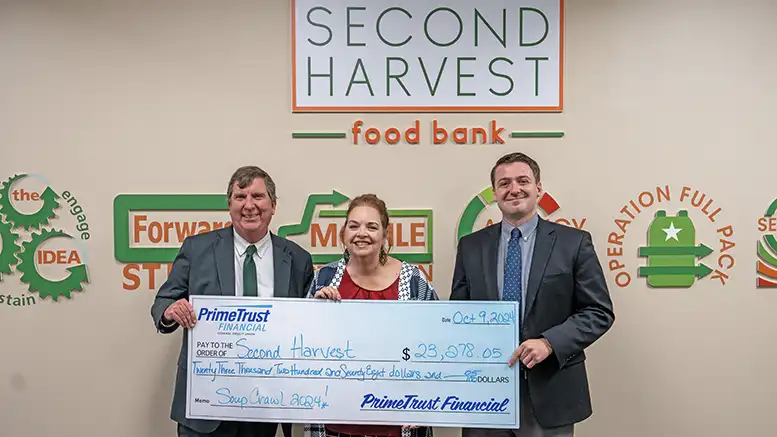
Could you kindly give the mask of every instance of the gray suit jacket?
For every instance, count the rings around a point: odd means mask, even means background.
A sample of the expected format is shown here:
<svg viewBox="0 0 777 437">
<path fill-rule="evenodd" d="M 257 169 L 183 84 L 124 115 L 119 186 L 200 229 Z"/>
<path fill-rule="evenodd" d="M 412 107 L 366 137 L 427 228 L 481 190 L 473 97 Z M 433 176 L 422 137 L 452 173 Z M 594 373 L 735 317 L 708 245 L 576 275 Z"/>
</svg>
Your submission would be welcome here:
<svg viewBox="0 0 777 437">
<path fill-rule="evenodd" d="M 544 427 L 555 427 L 579 422 L 589 417 L 592 411 L 585 361 L 584 349 L 593 343 L 609 330 L 614 321 L 613 307 L 603 272 L 588 232 L 540 219 L 538 224 L 534 250 L 524 305 L 525 312 L 521 333 L 521 340 L 545 337 L 552 346 L 553 352 L 545 361 L 526 371 L 529 392 L 523 394 L 522 402 L 531 402 L 538 422 Z M 498 300 L 497 263 L 501 223 L 497 223 L 459 239 L 450 300 Z"/>
<path fill-rule="evenodd" d="M 181 298 L 187 298 L 191 295 L 235 295 L 234 250 L 233 228 L 232 226 L 193 236 L 185 239 L 174 262 L 169 277 L 159 289 L 151 309 L 151 314 L 156 329 L 161 333 L 172 333 L 178 328 L 177 324 L 170 328 L 162 327 L 161 320 L 166 308 Z M 271 234 L 274 263 L 274 297 L 305 298 L 314 276 L 311 255 L 295 243 Z M 171 412 L 171 419 L 201 433 L 211 433 L 220 425 L 219 421 L 193 420 L 185 418 L 186 406 L 186 386 L 188 367 L 188 330 L 184 330 L 182 343 L 177 364 L 177 373 Z M 269 437 L 274 436 L 276 426 Z"/>
</svg>

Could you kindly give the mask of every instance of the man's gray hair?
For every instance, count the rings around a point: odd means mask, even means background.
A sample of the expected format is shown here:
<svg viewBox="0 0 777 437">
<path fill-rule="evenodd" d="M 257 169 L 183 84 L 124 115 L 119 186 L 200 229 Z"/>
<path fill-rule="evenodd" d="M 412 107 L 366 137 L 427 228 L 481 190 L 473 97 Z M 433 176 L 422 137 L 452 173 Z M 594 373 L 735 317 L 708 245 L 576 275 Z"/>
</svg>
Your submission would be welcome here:
<svg viewBox="0 0 777 437">
<path fill-rule="evenodd" d="M 256 166 L 244 166 L 237 169 L 230 178 L 227 190 L 227 197 L 230 201 L 233 191 L 233 187 L 235 183 L 242 189 L 251 184 L 255 179 L 260 178 L 264 180 L 267 189 L 268 195 L 273 205 L 275 205 L 277 199 L 275 183 L 269 174 L 262 169 Z"/>
</svg>

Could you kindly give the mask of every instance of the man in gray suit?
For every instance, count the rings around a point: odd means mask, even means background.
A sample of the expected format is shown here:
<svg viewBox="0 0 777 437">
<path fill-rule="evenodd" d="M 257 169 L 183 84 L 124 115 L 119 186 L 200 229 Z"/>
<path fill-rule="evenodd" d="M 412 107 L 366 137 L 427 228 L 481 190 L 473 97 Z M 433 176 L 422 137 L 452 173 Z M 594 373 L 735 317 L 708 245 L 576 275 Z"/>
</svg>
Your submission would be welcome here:
<svg viewBox="0 0 777 437">
<path fill-rule="evenodd" d="M 232 226 L 186 238 L 174 262 L 168 279 L 159 289 L 150 311 L 156 328 L 161 333 L 170 334 L 180 326 L 184 328 L 182 345 L 177 363 L 177 373 L 170 419 L 178 422 L 178 437 L 275 437 L 278 423 L 223 422 L 212 420 L 194 420 L 185 418 L 188 363 L 188 330 L 194 326 L 196 317 L 187 297 L 193 295 L 215 295 L 304 298 L 314 277 L 311 255 L 296 244 L 270 233 L 269 226 L 276 207 L 276 187 L 271 177 L 257 166 L 240 167 L 230 179 L 227 190 L 228 207 Z M 283 424 L 285 437 L 291 437 L 290 424 Z"/>
<path fill-rule="evenodd" d="M 520 309 L 515 319 L 521 323 L 520 343 L 510 358 L 509 365 L 520 365 L 521 422 L 518 430 L 465 428 L 462 432 L 463 437 L 572 437 L 575 424 L 589 417 L 592 413 L 584 350 L 609 330 L 614 321 L 613 307 L 604 275 L 588 232 L 541 219 L 537 214 L 537 204 L 542 192 L 539 166 L 533 159 L 521 153 L 511 153 L 499 159 L 491 170 L 491 182 L 497 203 L 502 213 L 502 221 L 461 238 L 458 245 L 450 300 L 516 300 Z"/>
</svg>

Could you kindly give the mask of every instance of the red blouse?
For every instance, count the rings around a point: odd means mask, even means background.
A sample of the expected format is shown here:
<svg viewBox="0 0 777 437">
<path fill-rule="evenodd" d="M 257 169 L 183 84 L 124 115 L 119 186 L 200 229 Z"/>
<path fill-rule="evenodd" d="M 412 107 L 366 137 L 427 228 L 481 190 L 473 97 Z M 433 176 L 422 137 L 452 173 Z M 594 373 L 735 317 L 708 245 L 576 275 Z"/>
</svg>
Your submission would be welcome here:
<svg viewBox="0 0 777 437">
<path fill-rule="evenodd" d="M 342 299 L 385 300 L 398 300 L 399 286 L 399 278 L 386 288 L 381 290 L 368 290 L 354 283 L 346 268 L 343 277 L 339 286 L 338 291 Z M 339 433 L 360 436 L 365 435 L 374 436 L 401 437 L 401 427 L 388 425 L 365 425 L 329 424 L 325 428 L 331 433 Z"/>
</svg>

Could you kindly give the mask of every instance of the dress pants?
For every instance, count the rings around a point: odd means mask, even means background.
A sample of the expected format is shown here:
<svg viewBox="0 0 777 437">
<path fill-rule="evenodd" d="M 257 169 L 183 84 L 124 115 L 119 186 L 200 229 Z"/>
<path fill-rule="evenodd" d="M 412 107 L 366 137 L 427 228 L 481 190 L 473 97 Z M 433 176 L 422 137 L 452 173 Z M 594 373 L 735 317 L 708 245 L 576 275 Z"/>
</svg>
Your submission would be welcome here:
<svg viewBox="0 0 777 437">
<path fill-rule="evenodd" d="M 462 437 L 573 437 L 574 433 L 574 424 L 556 428 L 544 428 L 537 422 L 532 408 L 528 398 L 528 385 L 526 380 L 522 378 L 520 386 L 521 396 L 521 417 L 519 429 L 496 429 L 474 428 L 462 428 Z"/>
<path fill-rule="evenodd" d="M 248 422 L 228 422 L 224 421 L 213 433 L 206 434 L 202 434 L 180 424 L 178 424 L 178 437 L 273 437 L 276 435 L 278 424 L 274 423 Z M 282 424 L 284 437 L 291 437 L 291 424 Z"/>
</svg>

